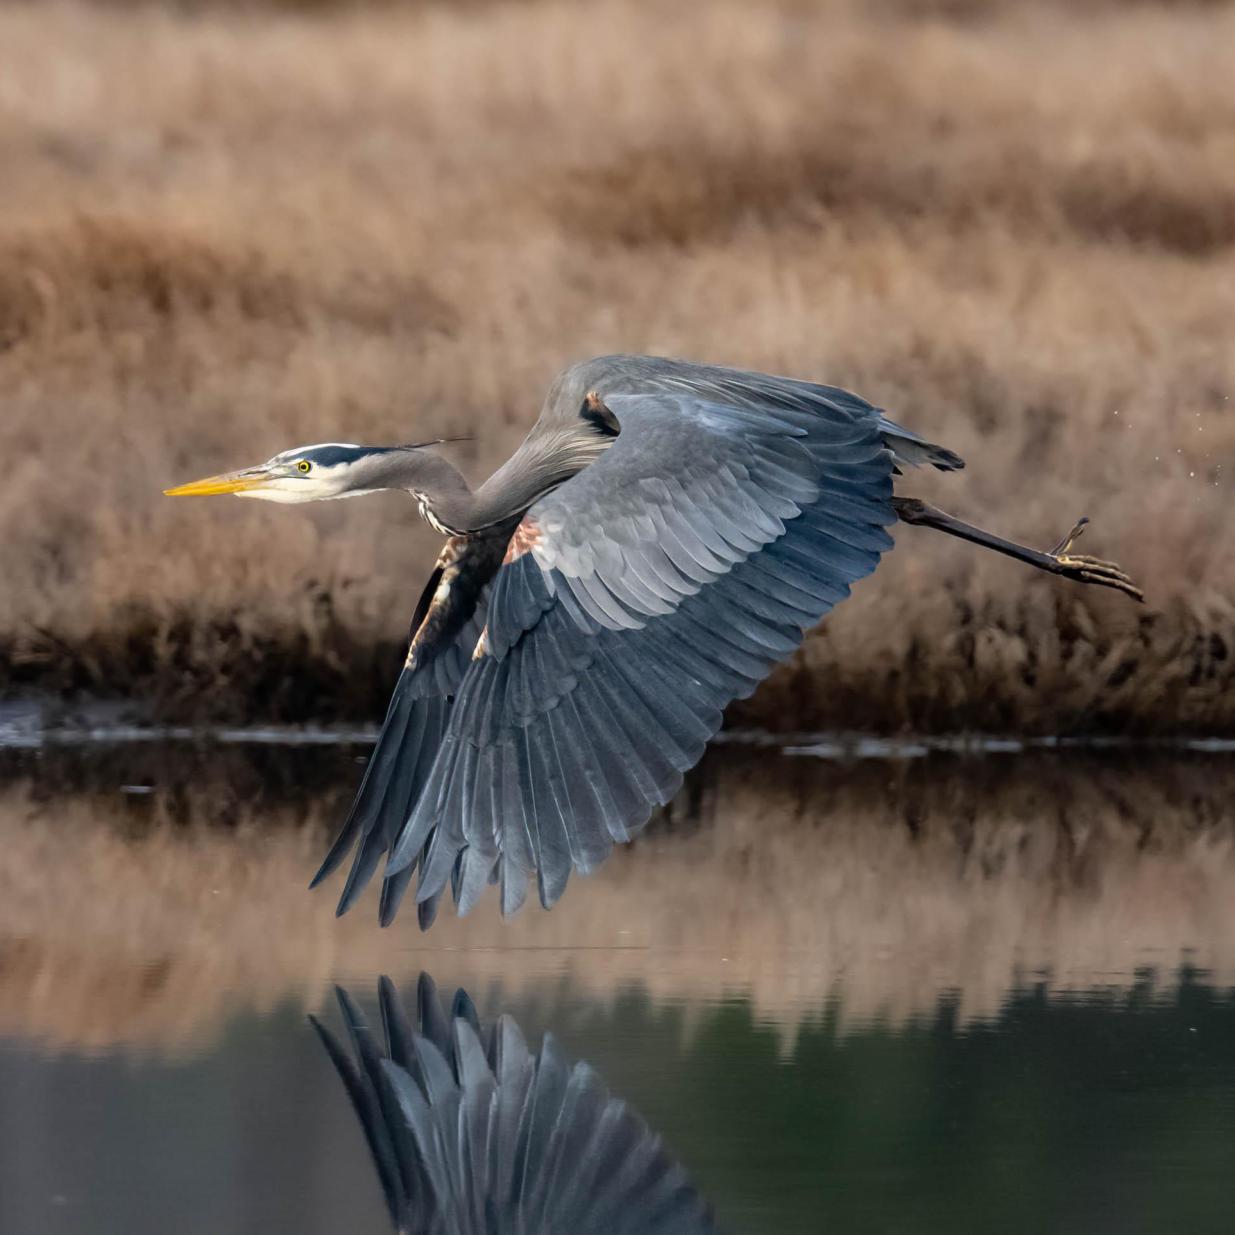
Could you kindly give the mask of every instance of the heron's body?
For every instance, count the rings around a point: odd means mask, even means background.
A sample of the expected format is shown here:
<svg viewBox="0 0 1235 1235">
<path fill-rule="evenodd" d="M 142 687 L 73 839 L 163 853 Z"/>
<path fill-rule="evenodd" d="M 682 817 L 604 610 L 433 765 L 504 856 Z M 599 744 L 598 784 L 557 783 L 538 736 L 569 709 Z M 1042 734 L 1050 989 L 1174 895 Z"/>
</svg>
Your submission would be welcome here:
<svg viewBox="0 0 1235 1235">
<path fill-rule="evenodd" d="M 575 365 L 555 380 L 540 417 L 518 452 L 474 492 L 446 460 L 422 448 L 319 447 L 287 452 L 260 468 L 184 487 L 180 492 L 245 492 L 292 502 L 395 487 L 409 490 L 429 523 L 449 536 L 417 611 L 406 663 L 351 815 L 316 878 L 320 880 L 356 849 L 339 908 L 347 909 L 386 857 L 381 919 L 389 923 L 415 870 L 421 925 L 428 925 L 447 883 L 465 912 L 490 882 L 500 882 L 503 912 L 518 908 L 534 875 L 546 907 L 559 897 L 572 869 L 591 870 L 673 796 L 735 698 L 747 696 L 893 544 L 886 529 L 898 519 L 933 526 L 1062 575 L 1140 595 L 1118 567 L 1068 554 L 1071 536 L 1050 555 L 1003 540 L 893 492 L 893 478 L 906 466 L 962 467 L 961 458 L 897 425 L 856 394 L 812 383 L 653 357 L 613 356 Z"/>
</svg>

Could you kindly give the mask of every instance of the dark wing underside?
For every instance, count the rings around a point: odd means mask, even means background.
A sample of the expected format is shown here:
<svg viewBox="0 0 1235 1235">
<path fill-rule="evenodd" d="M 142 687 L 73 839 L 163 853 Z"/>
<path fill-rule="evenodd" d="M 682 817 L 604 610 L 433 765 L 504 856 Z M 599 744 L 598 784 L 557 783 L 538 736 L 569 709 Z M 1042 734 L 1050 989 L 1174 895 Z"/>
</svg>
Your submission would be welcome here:
<svg viewBox="0 0 1235 1235">
<path fill-rule="evenodd" d="M 442 1009 L 431 979 L 421 976 L 416 1026 L 407 1018 L 392 982 L 383 977 L 378 991 L 386 1040 L 377 1041 L 357 1006 L 342 989 L 337 994 L 353 1053 L 312 1018 L 358 1115 L 396 1230 L 423 1235 L 706 1235 L 714 1230 L 706 1205 L 654 1133 L 619 1100 L 611 1097 L 597 1074 L 585 1063 L 570 1065 L 549 1034 L 533 1056 L 514 1021 L 505 1016 L 486 1032 L 467 993 L 458 990 L 448 1016 Z"/>
<path fill-rule="evenodd" d="M 805 386 L 695 390 L 669 388 L 646 394 L 600 393 L 621 426 L 620 436 L 602 457 L 529 510 L 492 585 L 483 643 L 462 682 L 433 768 L 390 857 L 386 879 L 405 879 L 413 862 L 421 869 L 417 900 L 432 905 L 450 882 L 461 912 L 470 909 L 488 882 L 500 881 L 503 913 L 518 908 L 534 875 L 546 907 L 560 897 L 572 869 L 591 870 L 673 796 L 719 726 L 725 705 L 749 693 L 891 545 L 893 463 L 876 414 L 868 405 L 845 406 Z"/>
<path fill-rule="evenodd" d="M 489 584 L 505 550 L 506 536 L 482 539 L 453 538 L 447 542 L 417 607 L 407 661 L 396 684 L 380 734 L 349 815 L 310 886 L 316 886 L 338 867 L 354 845 L 357 849 L 337 908 L 340 915 L 350 908 L 396 840 L 427 781 L 436 754 L 446 730 L 452 699 L 463 679 L 486 616 Z M 384 880 L 380 910 L 383 925 L 393 918 L 413 872 L 411 868 Z M 419 918 L 425 928 L 431 923 L 437 902 L 428 898 L 420 904 Z"/>
</svg>

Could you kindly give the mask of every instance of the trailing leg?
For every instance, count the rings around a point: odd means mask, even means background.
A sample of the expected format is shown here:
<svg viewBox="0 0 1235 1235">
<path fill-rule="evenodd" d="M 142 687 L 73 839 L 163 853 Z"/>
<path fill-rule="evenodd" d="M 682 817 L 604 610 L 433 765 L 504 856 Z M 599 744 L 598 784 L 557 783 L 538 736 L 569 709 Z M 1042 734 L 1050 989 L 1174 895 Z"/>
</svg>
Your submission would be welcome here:
<svg viewBox="0 0 1235 1235">
<path fill-rule="evenodd" d="M 1117 564 L 1088 556 L 1070 553 L 1073 544 L 1090 521 L 1083 517 L 1052 551 L 1045 552 L 1021 545 L 964 522 L 919 499 L 895 497 L 891 500 L 900 520 L 911 525 L 929 527 L 1014 558 L 1034 567 L 1083 583 L 1113 588 L 1121 591 L 1138 601 L 1144 601 L 1143 593 Z"/>
</svg>

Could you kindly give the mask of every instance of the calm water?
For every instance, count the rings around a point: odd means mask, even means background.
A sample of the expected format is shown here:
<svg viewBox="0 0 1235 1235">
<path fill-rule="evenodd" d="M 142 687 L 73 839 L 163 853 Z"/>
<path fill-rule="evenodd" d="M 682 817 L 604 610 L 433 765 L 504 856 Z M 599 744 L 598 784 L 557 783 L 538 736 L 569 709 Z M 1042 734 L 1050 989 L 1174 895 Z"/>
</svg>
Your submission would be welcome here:
<svg viewBox="0 0 1235 1235">
<path fill-rule="evenodd" d="M 343 983 L 375 1022 L 376 977 L 389 973 L 413 1002 L 416 976 L 427 971 L 446 993 L 465 987 L 485 1020 L 508 1013 L 534 1050 L 549 1031 L 572 1060 L 584 1061 L 657 1132 L 711 1206 L 719 1229 L 731 1232 L 1230 1232 L 1235 1189 L 1235 764 L 1229 755 L 1106 757 L 1051 753 L 839 762 L 726 747 L 713 751 L 664 820 L 590 879 L 575 881 L 552 914 L 533 906 L 503 925 L 493 901 L 420 937 L 411 920 L 379 933 L 371 901 L 337 922 L 331 896 L 304 892 L 325 834 L 346 804 L 360 750 L 148 747 L 0 755 L 0 1231 L 7 1235 L 73 1232 L 387 1231 L 388 1217 L 358 1121 L 305 1013 L 340 1031 L 332 984 Z"/>
</svg>

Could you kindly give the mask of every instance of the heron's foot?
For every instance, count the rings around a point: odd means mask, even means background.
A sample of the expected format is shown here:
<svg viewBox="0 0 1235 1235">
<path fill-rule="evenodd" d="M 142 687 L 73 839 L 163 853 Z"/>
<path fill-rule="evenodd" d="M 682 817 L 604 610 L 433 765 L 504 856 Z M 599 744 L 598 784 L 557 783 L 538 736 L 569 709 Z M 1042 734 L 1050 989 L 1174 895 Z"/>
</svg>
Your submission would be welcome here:
<svg viewBox="0 0 1235 1235">
<path fill-rule="evenodd" d="M 1122 592 L 1139 602 L 1144 600 L 1143 592 L 1132 580 L 1124 570 L 1115 563 L 1084 555 L 1073 554 L 1069 551 L 1089 523 L 1088 517 L 1082 517 L 1065 537 L 1047 555 L 1055 561 L 1058 573 L 1078 582 L 1113 588 Z"/>
</svg>

